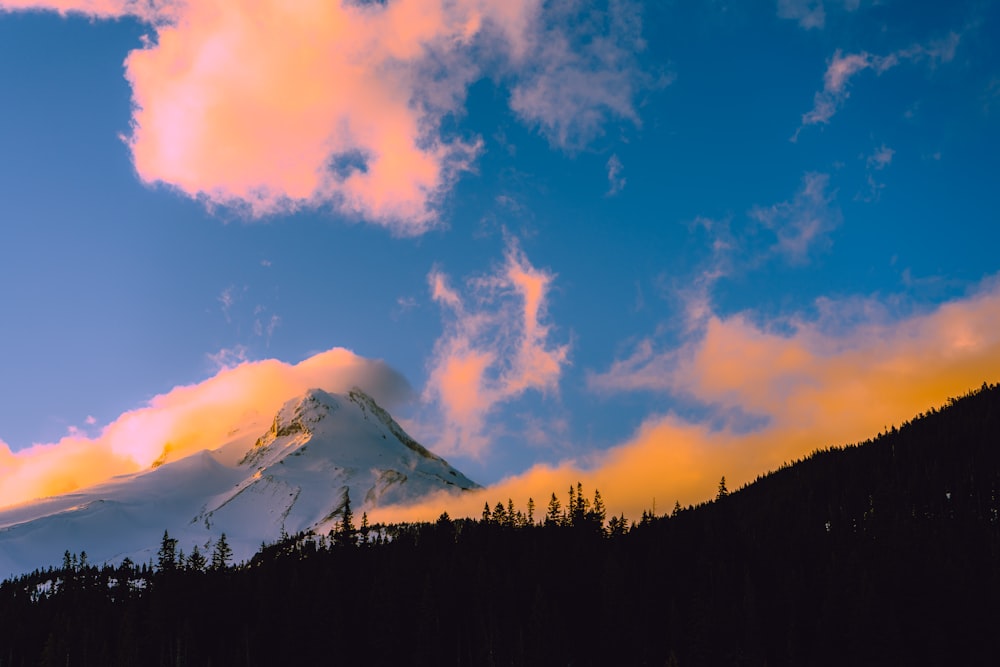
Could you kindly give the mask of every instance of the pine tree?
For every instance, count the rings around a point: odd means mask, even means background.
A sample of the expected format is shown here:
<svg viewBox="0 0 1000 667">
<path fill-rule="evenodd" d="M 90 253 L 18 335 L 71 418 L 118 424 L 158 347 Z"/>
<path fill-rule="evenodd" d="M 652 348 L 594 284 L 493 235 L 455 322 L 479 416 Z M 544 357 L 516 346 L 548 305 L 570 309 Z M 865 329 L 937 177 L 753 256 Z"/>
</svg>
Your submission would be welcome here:
<svg viewBox="0 0 1000 667">
<path fill-rule="evenodd" d="M 527 507 L 527 523 L 530 525 L 534 525 L 534 514 L 535 506 L 533 498 L 529 497 Z"/>
<path fill-rule="evenodd" d="M 560 525 L 562 514 L 561 505 L 555 493 L 552 493 L 547 509 L 545 520 L 545 525 Z"/>
<path fill-rule="evenodd" d="M 725 476 L 722 476 L 719 483 L 717 496 L 716 500 L 720 500 L 728 496 L 729 494 L 726 484 Z"/>
<path fill-rule="evenodd" d="M 187 560 L 187 569 L 196 572 L 201 572 L 205 570 L 206 564 L 206 559 L 200 550 L 197 544 L 193 547 L 192 551 Z"/>
<path fill-rule="evenodd" d="M 344 490 L 342 518 L 336 536 L 338 543 L 347 546 L 353 546 L 356 542 L 356 529 L 353 523 L 353 513 L 351 507 L 349 488 L 345 486 Z"/>
<path fill-rule="evenodd" d="M 233 554 L 232 550 L 228 543 L 225 533 L 222 533 L 219 538 L 212 553 L 211 568 L 214 571 L 222 570 L 228 566 Z"/>
<path fill-rule="evenodd" d="M 593 504 L 592 508 L 588 513 L 590 521 L 597 527 L 603 531 L 606 515 L 606 509 L 599 490 L 595 489 Z"/>
<path fill-rule="evenodd" d="M 157 555 L 157 568 L 159 572 L 164 573 L 171 572 L 176 569 L 177 561 L 176 556 L 177 540 L 170 537 L 166 529 L 161 540 L 161 545 Z"/>
</svg>

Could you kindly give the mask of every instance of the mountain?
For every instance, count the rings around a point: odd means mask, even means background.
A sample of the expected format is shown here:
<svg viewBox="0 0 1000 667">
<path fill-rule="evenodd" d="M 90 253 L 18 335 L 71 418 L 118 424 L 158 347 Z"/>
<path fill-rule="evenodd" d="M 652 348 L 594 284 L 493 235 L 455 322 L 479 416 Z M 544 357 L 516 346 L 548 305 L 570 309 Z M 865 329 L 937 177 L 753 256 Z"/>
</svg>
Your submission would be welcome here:
<svg viewBox="0 0 1000 667">
<path fill-rule="evenodd" d="M 323 534 L 339 521 L 348 497 L 356 517 L 372 507 L 412 501 L 439 489 L 467 490 L 479 486 L 414 440 L 373 399 L 358 388 L 340 396 L 314 388 L 302 396 L 286 402 L 267 427 L 252 422 L 239 425 L 230 432 L 231 440 L 210 451 L 202 451 L 177 461 L 155 464 L 153 469 L 116 478 L 98 486 L 0 511 L 0 578 L 61 562 L 63 551 L 86 551 L 90 562 L 148 561 L 157 552 L 164 530 L 179 541 L 177 546 L 189 553 L 196 544 L 204 552 L 224 532 L 237 560 L 249 558 L 265 542 L 274 542 L 283 535 L 312 530 Z"/>
</svg>

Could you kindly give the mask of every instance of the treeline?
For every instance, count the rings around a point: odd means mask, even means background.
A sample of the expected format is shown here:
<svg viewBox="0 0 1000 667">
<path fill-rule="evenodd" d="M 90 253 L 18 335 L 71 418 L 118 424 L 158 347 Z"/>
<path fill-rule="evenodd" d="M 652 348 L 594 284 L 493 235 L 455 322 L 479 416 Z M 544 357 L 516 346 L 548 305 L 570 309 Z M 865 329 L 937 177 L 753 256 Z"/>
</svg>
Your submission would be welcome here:
<svg viewBox="0 0 1000 667">
<path fill-rule="evenodd" d="M 607 516 L 602 497 L 577 485 L 549 498 L 545 510 L 508 501 L 485 506 L 481 517 L 414 524 L 372 525 L 348 511 L 332 535 L 293 535 L 264 549 L 249 563 L 231 567 L 211 554 L 180 556 L 166 533 L 155 563 L 98 567 L 70 554 L 62 566 L 0 583 L 0 665 L 258 665 L 315 663 L 337 665 L 859 665 L 1000 665 L 1000 422 L 1000 387 L 987 386 L 860 445 L 822 451 L 731 493 L 721 481 L 714 501 L 661 516 L 647 511 L 638 522 Z"/>
</svg>

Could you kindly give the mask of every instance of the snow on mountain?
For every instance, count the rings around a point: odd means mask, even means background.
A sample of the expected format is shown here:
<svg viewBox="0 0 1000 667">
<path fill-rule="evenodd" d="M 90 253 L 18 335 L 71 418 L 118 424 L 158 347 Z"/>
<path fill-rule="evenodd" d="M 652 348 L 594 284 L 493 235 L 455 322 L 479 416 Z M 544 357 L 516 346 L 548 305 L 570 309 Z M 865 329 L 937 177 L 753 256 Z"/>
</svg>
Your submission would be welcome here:
<svg viewBox="0 0 1000 667">
<path fill-rule="evenodd" d="M 63 551 L 87 552 L 89 562 L 117 562 L 127 557 L 139 563 L 154 558 L 165 529 L 187 554 L 196 545 L 206 553 L 221 533 L 225 533 L 237 560 L 249 558 L 263 543 L 277 540 L 281 534 L 310 530 L 323 534 L 339 522 L 348 493 L 355 516 L 374 507 L 407 502 L 446 488 L 458 492 L 479 486 L 411 438 L 373 399 L 357 388 L 342 396 L 315 389 L 284 404 L 268 426 L 251 418 L 230 431 L 231 439 L 212 451 L 206 450 L 137 474 L 121 476 L 89 489 L 0 510 L 0 578 L 61 562 Z"/>
</svg>

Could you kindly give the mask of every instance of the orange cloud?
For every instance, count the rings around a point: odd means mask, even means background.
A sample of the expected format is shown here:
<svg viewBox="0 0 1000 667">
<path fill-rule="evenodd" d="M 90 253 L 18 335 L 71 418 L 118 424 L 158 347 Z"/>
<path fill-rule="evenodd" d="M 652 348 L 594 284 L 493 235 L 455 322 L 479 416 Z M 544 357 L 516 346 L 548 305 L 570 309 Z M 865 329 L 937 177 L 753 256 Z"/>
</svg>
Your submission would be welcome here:
<svg viewBox="0 0 1000 667">
<path fill-rule="evenodd" d="M 146 406 L 127 412 L 103 429 L 99 437 L 87 438 L 72 434 L 53 444 L 39 444 L 14 453 L 0 441 L 0 507 L 54 494 L 64 493 L 100 482 L 116 475 L 141 471 L 156 462 L 178 459 L 204 449 L 214 449 L 237 437 L 255 438 L 259 433 L 254 427 L 266 429 L 267 423 L 286 400 L 313 387 L 321 387 L 332 392 L 345 392 L 357 384 L 386 405 L 398 402 L 410 392 L 406 381 L 381 361 L 364 359 L 343 348 L 333 348 L 293 365 L 274 360 L 247 362 L 221 370 L 214 376 L 200 383 L 177 387 L 150 400 Z"/>
<path fill-rule="evenodd" d="M 517 245 L 511 242 L 506 252 L 504 264 L 495 274 L 474 279 L 469 284 L 474 307 L 470 309 L 442 272 L 435 270 L 428 277 L 432 298 L 444 307 L 450 316 L 445 333 L 436 345 L 424 399 L 441 407 L 443 423 L 437 427 L 440 439 L 432 446 L 443 454 L 459 453 L 476 456 L 483 455 L 491 443 L 484 433 L 487 416 L 496 406 L 531 390 L 556 392 L 562 368 L 568 361 L 568 345 L 552 345 L 546 318 L 546 300 L 554 275 L 534 267 Z"/>
<path fill-rule="evenodd" d="M 289 212 L 304 207 L 330 206 L 405 234 L 419 234 L 435 224 L 438 206 L 460 173 L 470 168 L 482 145 L 477 137 L 443 136 L 439 127 L 444 116 L 463 114 L 467 86 L 486 75 L 511 84 L 513 108 L 527 121 L 538 125 L 560 147 L 587 141 L 610 117 L 638 121 L 632 102 L 642 83 L 631 47 L 641 43 L 637 4 L 617 1 L 609 19 L 575 1 L 548 8 L 538 0 L 394 0 L 390 2 L 241 0 L 0 0 L 0 11 L 39 9 L 107 18 L 132 16 L 153 26 L 143 48 L 132 51 L 124 62 L 133 93 L 132 129 L 127 139 L 138 175 L 148 183 L 162 182 L 210 205 L 234 206 L 252 216 Z M 569 21 L 566 8 L 592 20 Z"/>
<path fill-rule="evenodd" d="M 589 492 L 600 489 L 610 512 L 636 518 L 647 508 L 666 513 L 678 499 L 683 506 L 712 498 L 723 475 L 731 490 L 818 448 L 861 441 L 984 383 L 1000 381 L 1000 278 L 987 281 L 976 293 L 891 323 L 878 316 L 876 307 L 856 308 L 849 304 L 825 303 L 824 311 L 860 311 L 868 317 L 849 327 L 835 321 L 795 322 L 791 334 L 778 333 L 744 315 L 711 316 L 700 335 L 678 348 L 657 354 L 651 341 L 644 341 L 635 355 L 590 378 L 591 388 L 607 392 L 650 390 L 691 398 L 708 406 L 716 416 L 749 414 L 761 417 L 764 425 L 748 430 L 732 420 L 721 428 L 686 421 L 675 415 L 651 416 L 629 441 L 607 450 L 549 465 L 539 465 L 480 491 L 467 493 L 457 500 L 441 496 L 412 507 L 382 508 L 373 513 L 377 520 L 433 519 L 445 510 L 453 516 L 478 516 L 485 501 L 492 505 L 509 497 L 523 509 L 529 496 L 543 509 L 554 490 L 564 504 L 567 487 L 581 480 Z"/>
</svg>

